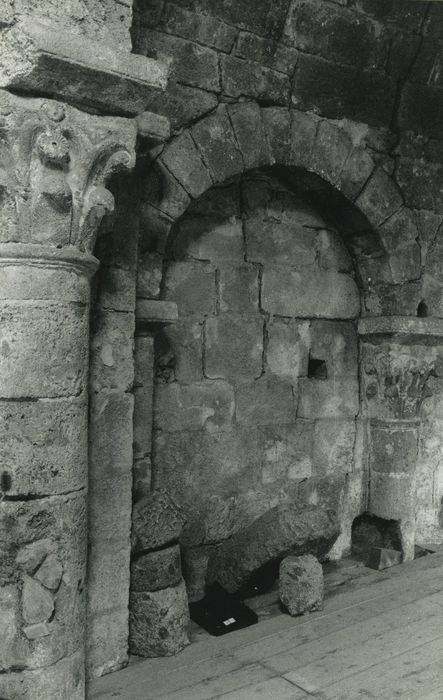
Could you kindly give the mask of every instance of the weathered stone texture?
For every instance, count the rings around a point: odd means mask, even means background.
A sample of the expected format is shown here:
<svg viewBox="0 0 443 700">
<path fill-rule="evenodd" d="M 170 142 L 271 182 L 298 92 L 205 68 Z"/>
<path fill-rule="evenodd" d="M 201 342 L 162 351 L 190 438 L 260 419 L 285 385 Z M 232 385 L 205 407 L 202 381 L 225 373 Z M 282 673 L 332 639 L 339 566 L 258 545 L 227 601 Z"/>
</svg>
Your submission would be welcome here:
<svg viewBox="0 0 443 700">
<path fill-rule="evenodd" d="M 169 495 L 165 491 L 157 490 L 138 502 L 133 508 L 132 527 L 132 547 L 135 552 L 140 552 L 157 548 L 178 540 L 184 523 L 183 517 L 180 511 Z"/>
<path fill-rule="evenodd" d="M 320 557 L 325 555 L 339 534 L 339 528 L 335 514 L 314 506 L 303 509 L 295 506 L 276 506 L 252 523 L 250 527 L 238 532 L 229 540 L 219 546 L 209 560 L 208 571 L 208 581 L 217 581 L 230 592 L 235 592 L 245 585 L 251 575 L 262 566 L 271 561 L 282 559 L 290 553 L 299 554 L 314 552 Z"/>
<path fill-rule="evenodd" d="M 290 614 L 294 616 L 322 609 L 323 605 L 324 586 L 322 566 L 314 556 L 308 554 L 299 557 L 291 556 L 286 557 L 280 564 L 279 593 L 281 601 Z"/>
<path fill-rule="evenodd" d="M 136 592 L 153 591 L 167 588 L 177 585 L 181 580 L 181 566 L 180 549 L 178 545 L 172 546 L 142 555 L 134 559 L 131 564 L 131 590 Z"/>
<path fill-rule="evenodd" d="M 187 595 L 184 580 L 179 585 L 159 591 L 147 592 L 130 592 L 130 652 L 145 657 L 167 656 L 176 654 L 190 643 L 190 624 Z"/>
</svg>

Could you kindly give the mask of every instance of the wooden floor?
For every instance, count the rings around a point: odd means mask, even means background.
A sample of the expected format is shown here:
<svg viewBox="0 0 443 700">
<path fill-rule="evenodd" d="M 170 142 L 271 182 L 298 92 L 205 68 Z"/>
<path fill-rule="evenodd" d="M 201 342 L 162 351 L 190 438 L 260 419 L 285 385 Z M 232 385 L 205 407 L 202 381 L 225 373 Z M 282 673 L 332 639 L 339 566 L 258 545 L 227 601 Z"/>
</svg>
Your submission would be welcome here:
<svg viewBox="0 0 443 700">
<path fill-rule="evenodd" d="M 89 688 L 88 700 L 155 700 L 210 700 L 216 698 L 227 700 L 291 700 L 319 698 L 323 700 L 393 699 L 410 700 L 443 700 L 443 552 L 440 548 L 435 553 L 384 572 L 375 572 L 348 560 L 326 567 L 327 594 L 323 611 L 296 618 L 283 614 L 279 609 L 272 594 L 253 602 L 261 618 L 257 625 L 217 638 L 211 637 L 198 628 L 194 629 L 194 643 L 177 656 L 169 659 L 135 660 L 126 669 L 94 681 Z"/>
</svg>

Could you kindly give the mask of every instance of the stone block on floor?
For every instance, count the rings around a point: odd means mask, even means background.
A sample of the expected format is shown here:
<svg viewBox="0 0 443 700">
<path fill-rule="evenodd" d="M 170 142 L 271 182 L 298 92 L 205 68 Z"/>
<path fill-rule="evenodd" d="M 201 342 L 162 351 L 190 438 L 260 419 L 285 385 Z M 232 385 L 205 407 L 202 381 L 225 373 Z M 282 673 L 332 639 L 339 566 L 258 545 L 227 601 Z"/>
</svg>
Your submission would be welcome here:
<svg viewBox="0 0 443 700">
<path fill-rule="evenodd" d="M 181 579 L 181 567 L 180 550 L 179 545 L 173 545 L 169 547 L 142 555 L 134 559 L 131 564 L 131 590 L 136 592 L 153 591 L 162 589 L 177 585 Z"/>
<path fill-rule="evenodd" d="M 280 578 L 279 582 L 280 600 L 290 614 L 294 616 L 317 610 L 321 610 L 323 605 L 324 587 L 322 566 L 314 556 L 309 554 L 298 557 L 294 556 L 288 556 L 280 564 Z"/>
<path fill-rule="evenodd" d="M 129 648 L 131 653 L 145 657 L 171 656 L 178 653 L 190 643 L 190 622 L 188 604 L 185 584 L 182 580 L 179 585 L 161 590 L 150 592 L 131 592 L 130 596 L 129 637 Z"/>
<path fill-rule="evenodd" d="M 136 503 L 133 509 L 132 526 L 132 548 L 134 552 L 149 551 L 177 541 L 184 525 L 184 518 L 179 508 L 170 497 L 166 491 L 159 490 L 153 492 Z"/>
</svg>

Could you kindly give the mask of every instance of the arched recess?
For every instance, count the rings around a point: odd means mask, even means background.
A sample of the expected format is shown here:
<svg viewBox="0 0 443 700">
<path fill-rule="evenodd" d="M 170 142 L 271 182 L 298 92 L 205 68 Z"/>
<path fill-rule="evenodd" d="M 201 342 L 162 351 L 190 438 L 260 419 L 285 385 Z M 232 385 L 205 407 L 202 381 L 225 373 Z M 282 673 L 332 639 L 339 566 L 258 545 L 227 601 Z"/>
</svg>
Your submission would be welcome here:
<svg viewBox="0 0 443 700">
<path fill-rule="evenodd" d="M 214 186 L 228 182 L 250 171 L 271 170 L 288 189 L 302 193 L 342 234 L 352 257 L 363 295 L 363 315 L 377 314 L 377 308 L 367 303 L 373 282 L 397 285 L 407 266 L 410 279 L 414 278 L 419 252 L 416 241 L 417 231 L 411 211 L 405 207 L 400 191 L 391 177 L 374 160 L 360 138 L 361 130 L 355 125 L 328 121 L 312 114 L 281 108 L 260 108 L 255 102 L 245 102 L 233 105 L 221 104 L 216 111 L 173 139 L 151 165 L 144 186 L 145 197 L 142 209 L 142 231 L 146 232 L 140 247 L 141 258 L 146 254 L 154 261 L 148 271 L 149 281 L 142 294 L 144 298 L 159 299 L 162 263 L 174 233 L 174 227 L 195 200 L 199 199 Z M 346 490 L 340 498 L 343 507 L 342 520 L 346 519 L 346 531 L 336 550 L 339 556 L 350 536 L 352 519 L 365 509 L 364 479 L 361 472 L 354 480 L 350 477 Z M 360 437 L 362 450 L 365 445 L 364 425 Z"/>
<path fill-rule="evenodd" d="M 404 204 L 400 190 L 393 179 L 374 159 L 364 144 L 361 128 L 346 122 L 334 122 L 309 113 L 277 107 L 261 108 L 254 102 L 243 102 L 232 105 L 221 104 L 217 110 L 177 136 L 170 142 L 151 166 L 144 188 L 145 197 L 142 215 L 146 237 L 141 243 L 141 252 L 148 250 L 162 255 L 172 226 L 184 213 L 192 201 L 200 197 L 211 187 L 249 170 L 272 166 L 290 186 L 308 193 L 310 200 L 333 222 L 338 223 L 354 260 L 363 290 L 368 314 L 391 313 L 386 309 L 379 309 L 376 303 L 366 302 L 374 284 L 395 285 L 418 276 L 420 265 L 420 250 L 416 240 L 418 233 L 413 214 Z"/>
</svg>

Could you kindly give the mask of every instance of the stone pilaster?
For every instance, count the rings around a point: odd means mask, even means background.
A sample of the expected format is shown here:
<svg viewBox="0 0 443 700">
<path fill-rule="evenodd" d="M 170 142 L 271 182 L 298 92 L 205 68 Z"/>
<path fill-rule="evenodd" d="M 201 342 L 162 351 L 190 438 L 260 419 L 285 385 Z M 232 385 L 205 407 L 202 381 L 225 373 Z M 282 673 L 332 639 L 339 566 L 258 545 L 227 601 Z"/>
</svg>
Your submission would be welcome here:
<svg viewBox="0 0 443 700">
<path fill-rule="evenodd" d="M 362 387 L 363 409 L 369 421 L 369 485 L 368 510 L 372 515 L 400 521 L 404 559 L 413 559 L 415 543 L 416 473 L 420 424 L 420 408 L 426 393 L 426 383 L 434 368 L 437 358 L 437 349 L 443 334 L 443 322 L 437 319 L 382 317 L 360 321 Z"/>
<path fill-rule="evenodd" d="M 1 457 L 0 474 L 0 608 L 6 612 L 0 616 L 0 663 L 0 696 L 76 700 L 84 699 L 84 653 L 86 574 L 88 448 L 87 444 L 90 280 L 99 263 L 92 255 L 99 224 L 104 214 L 113 208 L 113 197 L 105 187 L 108 177 L 117 170 L 131 168 L 134 162 L 135 126 L 127 120 L 92 116 L 50 100 L 20 98 L 0 91 L 1 206 L 0 211 L 0 368 Z"/>
</svg>

